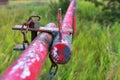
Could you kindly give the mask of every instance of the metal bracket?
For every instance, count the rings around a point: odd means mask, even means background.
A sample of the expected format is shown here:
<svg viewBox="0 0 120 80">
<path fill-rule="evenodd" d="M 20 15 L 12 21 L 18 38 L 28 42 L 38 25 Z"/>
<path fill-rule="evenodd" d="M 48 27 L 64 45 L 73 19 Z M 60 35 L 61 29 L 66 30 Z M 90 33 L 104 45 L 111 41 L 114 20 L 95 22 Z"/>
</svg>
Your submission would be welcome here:
<svg viewBox="0 0 120 80">
<path fill-rule="evenodd" d="M 25 50 L 28 46 L 28 44 L 27 44 L 21 43 L 23 44 L 19 44 L 14 47 L 13 50 Z"/>
</svg>

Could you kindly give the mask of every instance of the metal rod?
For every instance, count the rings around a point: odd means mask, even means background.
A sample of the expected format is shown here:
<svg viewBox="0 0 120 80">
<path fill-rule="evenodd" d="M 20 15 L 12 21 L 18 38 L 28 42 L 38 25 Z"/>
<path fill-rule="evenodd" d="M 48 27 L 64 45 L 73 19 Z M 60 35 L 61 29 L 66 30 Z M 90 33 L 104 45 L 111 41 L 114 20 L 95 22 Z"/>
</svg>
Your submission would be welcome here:
<svg viewBox="0 0 120 80">
<path fill-rule="evenodd" d="M 51 28 L 41 27 L 39 28 L 28 28 L 28 31 L 33 31 L 46 32 L 58 32 L 59 30 L 59 28 L 55 28 L 57 27 L 53 28 L 49 27 Z M 22 26 L 23 25 L 17 25 L 12 28 L 14 30 L 21 30 Z M 68 31 L 72 33 L 74 31 L 71 29 L 67 29 L 64 31 Z M 22 29 L 25 30 L 26 30 L 27 27 L 26 26 Z M 63 31 L 63 30 L 62 29 L 62 31 Z"/>
<path fill-rule="evenodd" d="M 58 24 L 59 30 L 59 34 L 60 38 L 59 36 L 61 42 L 62 38 L 62 34 L 61 36 L 62 26 L 62 15 L 61 8 L 59 8 L 58 11 Z"/>
</svg>

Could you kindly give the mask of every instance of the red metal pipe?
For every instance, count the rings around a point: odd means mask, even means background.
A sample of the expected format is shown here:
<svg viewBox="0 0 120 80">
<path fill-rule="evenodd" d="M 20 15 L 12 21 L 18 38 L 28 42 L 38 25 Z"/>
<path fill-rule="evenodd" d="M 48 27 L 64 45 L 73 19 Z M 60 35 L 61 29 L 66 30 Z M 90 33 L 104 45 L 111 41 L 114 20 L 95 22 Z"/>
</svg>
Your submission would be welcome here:
<svg viewBox="0 0 120 80">
<path fill-rule="evenodd" d="M 53 38 L 51 34 L 44 32 L 41 33 L 41 34 L 36 37 L 28 47 L 25 51 L 24 49 L 23 55 L 22 53 L 21 56 L 10 66 L 2 76 L 0 79 L 1 80 L 36 80 L 38 76 L 41 71 L 42 66 L 46 58 L 48 51 L 50 45 L 51 45 Z M 52 27 L 52 28 L 56 27 L 56 25 L 52 23 L 51 23 L 46 26 L 48 27 Z"/>
<path fill-rule="evenodd" d="M 75 7 L 76 9 L 75 2 L 77 0 L 72 0 L 66 13 L 63 21 L 63 25 L 62 28 L 64 29 L 68 28 L 72 29 L 72 25 L 73 21 L 72 23 L 73 19 L 73 14 Z"/>
<path fill-rule="evenodd" d="M 75 12 L 76 6 L 75 2 L 76 4 L 76 0 L 72 0 L 68 9 L 64 18 L 61 28 L 61 41 L 57 40 L 59 41 L 55 43 L 57 44 L 53 44 L 52 48 L 51 55 L 52 58 L 55 63 L 62 64 L 68 62 L 70 58 L 71 51 L 72 37 L 73 32 L 74 32 L 76 31 L 71 32 L 68 30 L 72 30 L 75 29 L 76 25 L 76 13 Z M 60 36 L 58 35 L 57 35 L 58 37 Z"/>
</svg>

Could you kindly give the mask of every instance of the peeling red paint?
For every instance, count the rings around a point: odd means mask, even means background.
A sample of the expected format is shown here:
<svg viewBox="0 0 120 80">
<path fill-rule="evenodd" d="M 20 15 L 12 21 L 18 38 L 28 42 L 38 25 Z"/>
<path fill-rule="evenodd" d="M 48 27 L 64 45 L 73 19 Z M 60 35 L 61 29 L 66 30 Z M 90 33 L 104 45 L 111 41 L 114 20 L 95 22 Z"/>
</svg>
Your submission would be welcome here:
<svg viewBox="0 0 120 80">
<path fill-rule="evenodd" d="M 71 46 L 72 42 L 73 32 L 74 32 L 76 31 L 71 32 L 68 30 L 72 30 L 75 29 L 76 25 L 75 26 L 76 22 L 74 19 L 76 19 L 76 15 L 74 11 L 75 11 L 76 7 L 76 3 L 75 5 L 76 0 L 72 0 L 70 5 L 67 11 L 63 21 L 62 24 L 61 28 L 59 29 L 61 29 L 60 34 L 60 41 L 59 39 L 57 43 L 52 46 L 52 52 L 51 50 L 52 54 L 53 55 L 51 55 L 54 62 L 60 64 L 67 63 L 69 61 L 71 53 L 71 48 L 72 44 Z M 54 54 L 57 55 L 67 55 L 65 57 L 57 56 L 53 56 Z M 63 60 L 61 60 L 62 57 Z M 58 34 L 57 36 L 59 36 Z"/>
<path fill-rule="evenodd" d="M 42 66 L 46 58 L 48 51 L 50 45 L 53 39 L 52 40 L 52 35 L 48 33 L 44 32 L 41 33 L 41 34 L 36 37 L 28 47 L 14 63 L 9 67 L 3 75 L 2 78 L 4 80 L 36 80 L 38 76 L 41 71 Z M 54 27 L 56 26 L 52 23 L 51 23 L 46 26 L 48 27 Z M 48 38 L 47 40 L 49 43 L 44 42 L 46 41 L 46 37 Z"/>
<path fill-rule="evenodd" d="M 53 40 L 53 38 L 52 34 L 43 31 L 49 31 L 44 29 L 43 29 L 42 33 L 36 37 L 28 47 L 24 51 L 18 59 L 10 66 L 2 76 L 2 78 L 0 78 L 0 80 L 36 80 L 38 76 L 41 71 L 42 66 L 45 60 L 50 46 Z M 51 49 L 52 49 L 53 57 L 57 57 L 56 60 L 56 64 L 58 60 L 59 62 L 57 63 L 67 63 L 70 58 L 71 51 L 72 35 L 74 31 L 73 30 L 73 25 L 75 30 L 76 24 L 75 25 L 76 14 L 74 14 L 74 11 L 76 7 L 75 2 L 77 0 L 72 0 L 70 5 L 68 9 L 64 19 L 63 22 L 59 22 L 61 23 L 60 27 L 60 36 L 58 34 L 58 38 L 61 36 L 60 42 L 59 39 L 58 42 L 54 44 L 53 45 Z M 56 25 L 53 23 L 51 23 L 46 26 L 47 28 L 51 27 L 56 30 L 57 32 L 58 30 L 57 28 L 55 29 Z M 40 31 L 42 30 L 40 29 L 39 29 Z M 73 23 L 74 21 L 74 25 Z"/>
</svg>

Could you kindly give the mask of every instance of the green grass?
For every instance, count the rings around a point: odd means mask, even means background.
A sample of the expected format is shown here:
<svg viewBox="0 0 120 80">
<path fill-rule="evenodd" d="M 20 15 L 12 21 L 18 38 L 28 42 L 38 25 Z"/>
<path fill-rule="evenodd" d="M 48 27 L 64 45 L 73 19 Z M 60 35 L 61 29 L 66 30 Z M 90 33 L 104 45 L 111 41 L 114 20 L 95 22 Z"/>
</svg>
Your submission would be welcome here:
<svg viewBox="0 0 120 80">
<path fill-rule="evenodd" d="M 120 80 L 120 75 L 119 77 L 120 71 L 120 25 L 119 23 L 115 23 L 112 27 L 108 27 L 101 25 L 96 21 L 95 22 L 95 18 L 97 18 L 100 16 L 94 16 L 98 13 L 102 13 L 101 12 L 100 8 L 96 8 L 93 4 L 87 2 L 81 1 L 82 2 L 78 2 L 77 23 L 77 34 L 73 41 L 72 48 L 72 54 L 71 59 L 67 64 L 63 65 L 59 65 L 58 73 L 55 77 L 56 80 Z M 52 21 L 57 23 L 56 19 L 49 19 L 53 15 L 50 16 L 48 11 L 49 7 L 46 5 L 40 5 L 40 3 L 24 3 L 26 4 L 16 5 L 10 5 L 6 7 L 2 7 L 0 10 L 0 74 L 1 74 L 14 62 L 16 58 L 18 58 L 21 53 L 22 52 L 17 52 L 12 50 L 15 44 L 20 43 L 22 40 L 22 36 L 19 31 L 12 31 L 11 27 L 17 24 L 21 24 L 27 20 L 30 15 L 40 15 L 42 19 L 41 20 L 41 25 L 43 26 L 49 22 Z M 50 76 L 48 74 L 50 66 L 50 62 L 47 56 L 47 59 L 43 67 L 41 75 L 38 80 L 47 80 L 45 79 Z M 58 17 L 54 16 L 54 18 Z"/>
</svg>

